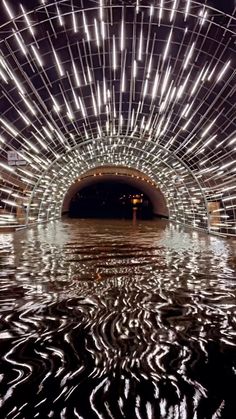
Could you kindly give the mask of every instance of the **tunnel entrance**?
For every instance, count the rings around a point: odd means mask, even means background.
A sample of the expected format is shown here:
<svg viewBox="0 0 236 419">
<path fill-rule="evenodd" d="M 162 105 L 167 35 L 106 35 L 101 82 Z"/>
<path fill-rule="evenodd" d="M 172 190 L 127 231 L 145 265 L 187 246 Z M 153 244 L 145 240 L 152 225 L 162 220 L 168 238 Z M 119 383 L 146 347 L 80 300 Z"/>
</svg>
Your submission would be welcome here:
<svg viewBox="0 0 236 419">
<path fill-rule="evenodd" d="M 69 216 L 72 218 L 105 218 L 128 219 L 132 219 L 134 210 L 136 213 L 136 217 L 139 219 L 151 219 L 153 216 L 153 206 L 148 196 L 138 189 L 130 185 L 119 182 L 106 181 L 90 185 L 78 191 L 71 199 L 69 209 Z"/>
</svg>

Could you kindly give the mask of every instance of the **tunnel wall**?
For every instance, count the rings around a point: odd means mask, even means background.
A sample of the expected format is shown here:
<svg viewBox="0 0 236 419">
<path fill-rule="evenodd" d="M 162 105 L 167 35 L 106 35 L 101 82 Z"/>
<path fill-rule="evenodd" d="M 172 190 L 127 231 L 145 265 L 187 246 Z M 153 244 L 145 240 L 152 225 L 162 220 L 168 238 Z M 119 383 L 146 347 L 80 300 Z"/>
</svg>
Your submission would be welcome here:
<svg viewBox="0 0 236 419">
<path fill-rule="evenodd" d="M 142 174 L 136 171 L 129 169 L 123 169 L 123 174 L 119 172 L 119 168 L 114 169 L 110 168 L 105 171 L 104 168 L 98 168 L 94 173 L 90 171 L 83 177 L 71 185 L 66 194 L 63 202 L 62 209 L 62 215 L 68 213 L 70 205 L 71 200 L 75 194 L 84 188 L 92 185 L 98 183 L 105 181 L 112 182 L 120 182 L 129 185 L 138 189 L 142 192 L 147 195 L 152 204 L 153 208 L 153 215 L 159 216 L 168 217 L 169 214 L 165 199 L 163 194 L 158 187 L 145 177 L 142 177 Z"/>
</svg>

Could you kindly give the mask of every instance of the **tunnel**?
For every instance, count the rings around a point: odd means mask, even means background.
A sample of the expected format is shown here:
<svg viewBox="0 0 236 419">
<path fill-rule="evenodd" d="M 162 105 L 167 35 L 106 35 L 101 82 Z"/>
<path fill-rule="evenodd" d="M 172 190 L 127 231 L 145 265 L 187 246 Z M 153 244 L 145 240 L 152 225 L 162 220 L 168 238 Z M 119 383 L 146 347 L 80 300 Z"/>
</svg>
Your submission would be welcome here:
<svg viewBox="0 0 236 419">
<path fill-rule="evenodd" d="M 236 0 L 0 0 L 0 311 L 0 418 L 13 419 L 236 419 L 236 269 Z"/>
</svg>

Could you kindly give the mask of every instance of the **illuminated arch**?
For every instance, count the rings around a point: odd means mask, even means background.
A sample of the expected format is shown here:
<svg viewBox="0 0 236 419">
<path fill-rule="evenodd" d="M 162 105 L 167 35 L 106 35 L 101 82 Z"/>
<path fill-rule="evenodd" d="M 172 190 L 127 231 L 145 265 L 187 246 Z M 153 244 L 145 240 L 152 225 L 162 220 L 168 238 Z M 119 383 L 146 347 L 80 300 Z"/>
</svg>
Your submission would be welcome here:
<svg viewBox="0 0 236 419">
<path fill-rule="evenodd" d="M 10 224 L 15 216 L 15 208 L 27 210 L 23 222 L 31 223 L 60 218 L 63 197 L 73 181 L 91 169 L 101 166 L 127 166 L 148 175 L 164 194 L 168 203 L 170 218 L 177 222 L 229 235 L 236 233 L 235 151 L 236 147 L 235 94 L 235 18 L 195 1 L 171 0 L 150 4 L 100 1 L 98 5 L 86 0 L 86 9 L 74 1 L 63 0 L 36 2 L 29 12 L 23 5 L 17 10 L 10 1 L 4 0 L 2 7 L 8 21 L 1 26 L 0 57 L 1 105 L 3 110 L 0 116 L 0 154 L 1 180 L 0 197 L 2 208 L 0 216 L 0 223 Z M 26 162 L 24 166 L 10 167 L 7 160 L 10 151 L 17 151 L 18 163 Z"/>
</svg>

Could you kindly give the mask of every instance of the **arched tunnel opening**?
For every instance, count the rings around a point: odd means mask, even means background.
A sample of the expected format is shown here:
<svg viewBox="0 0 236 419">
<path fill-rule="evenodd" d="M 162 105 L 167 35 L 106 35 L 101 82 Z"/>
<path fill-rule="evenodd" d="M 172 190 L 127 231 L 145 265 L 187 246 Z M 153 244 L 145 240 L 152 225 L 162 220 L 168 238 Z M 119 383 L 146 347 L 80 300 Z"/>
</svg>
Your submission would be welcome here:
<svg viewBox="0 0 236 419">
<path fill-rule="evenodd" d="M 66 215 L 72 218 L 90 218 L 127 219 L 136 218 L 140 220 L 149 220 L 154 218 L 169 218 L 169 213 L 166 200 L 158 185 L 145 175 L 138 171 L 127 167 L 115 167 L 108 166 L 91 169 L 85 173 L 71 185 L 64 197 L 61 211 L 61 215 Z"/>
<path fill-rule="evenodd" d="M 72 197 L 69 208 L 69 217 L 74 218 L 104 218 L 127 219 L 132 219 L 135 213 L 138 219 L 153 219 L 153 206 L 149 197 L 138 188 L 122 182 L 104 181 L 103 182 L 90 185 L 80 190 Z"/>
</svg>

